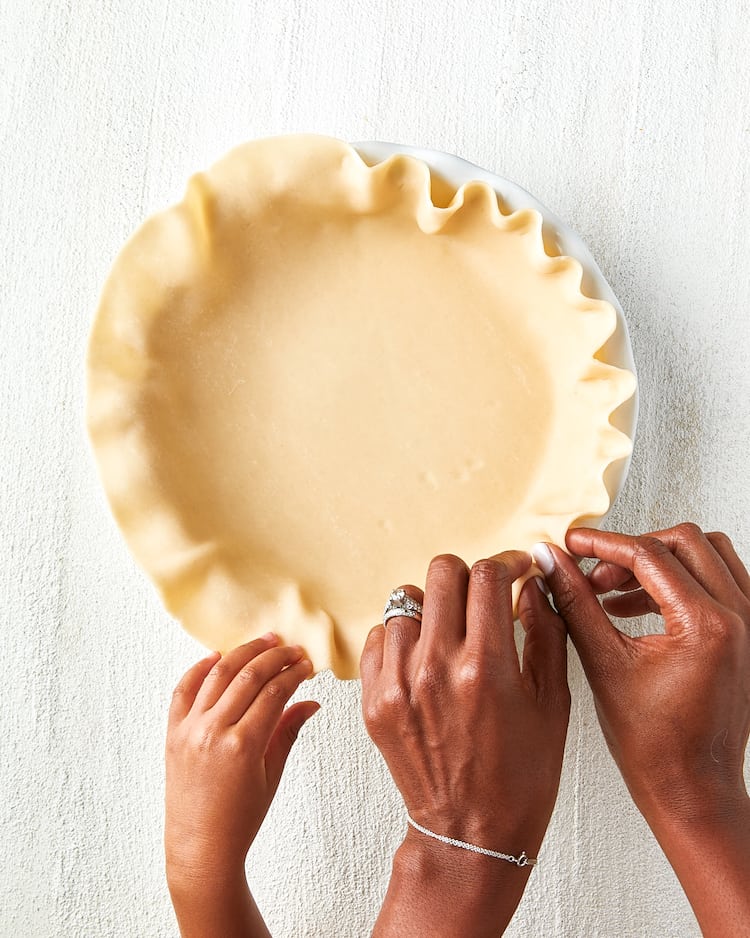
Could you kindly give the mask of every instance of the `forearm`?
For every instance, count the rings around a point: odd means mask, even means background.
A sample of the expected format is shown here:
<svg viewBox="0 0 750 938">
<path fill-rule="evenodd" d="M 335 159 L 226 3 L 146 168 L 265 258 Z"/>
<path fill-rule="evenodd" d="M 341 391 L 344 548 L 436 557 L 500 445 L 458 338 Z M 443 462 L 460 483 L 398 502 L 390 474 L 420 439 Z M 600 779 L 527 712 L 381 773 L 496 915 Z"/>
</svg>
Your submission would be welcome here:
<svg viewBox="0 0 750 938">
<path fill-rule="evenodd" d="M 170 893 L 182 938 L 270 938 L 270 934 L 249 890 L 243 870 L 239 870 L 218 880 L 213 879 L 209 882 L 202 882 L 198 879 L 174 875 L 168 877 Z"/>
<path fill-rule="evenodd" d="M 434 938 L 452 938 L 456 935 L 469 935 L 473 938 L 497 938 L 505 931 L 521 898 L 532 867 L 519 867 L 505 861 L 472 853 L 455 847 L 438 843 L 410 831 L 394 858 L 392 875 L 384 902 L 373 932 L 373 938 L 423 938 L 426 934 Z"/>
<path fill-rule="evenodd" d="M 705 938 L 725 938 L 729 936 L 750 936 L 750 799 L 746 796 L 736 809 L 717 819 L 678 819 L 657 813 L 647 819 L 672 866 L 690 902 Z"/>
</svg>

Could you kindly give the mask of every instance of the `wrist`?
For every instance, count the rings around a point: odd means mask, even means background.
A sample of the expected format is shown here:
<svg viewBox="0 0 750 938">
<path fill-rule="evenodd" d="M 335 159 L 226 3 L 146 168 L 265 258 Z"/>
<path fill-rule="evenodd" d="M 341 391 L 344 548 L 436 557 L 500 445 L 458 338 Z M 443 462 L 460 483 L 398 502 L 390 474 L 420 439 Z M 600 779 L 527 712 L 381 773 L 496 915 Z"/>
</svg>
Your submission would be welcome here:
<svg viewBox="0 0 750 938">
<path fill-rule="evenodd" d="M 696 833 L 705 830 L 710 831 L 734 824 L 738 818 L 745 818 L 750 811 L 750 800 L 743 782 L 738 785 L 701 785 L 673 787 L 665 787 L 652 794 L 633 795 L 636 804 L 657 838 L 663 833 L 686 831 Z"/>
<path fill-rule="evenodd" d="M 208 862 L 204 859 L 200 862 L 166 861 L 166 875 L 168 887 L 173 900 L 188 900 L 205 899 L 236 894 L 247 889 L 244 862 L 225 863 Z"/>
<path fill-rule="evenodd" d="M 521 898 L 532 867 L 519 867 L 507 861 L 479 854 L 436 841 L 410 828 L 394 857 L 392 874 L 386 897 L 374 934 L 378 938 L 416 938 L 426 934 L 439 938 L 461 934 L 470 935 L 474 938 L 497 938 L 507 926 Z"/>
<path fill-rule="evenodd" d="M 689 815 L 684 811 L 662 811 L 647 820 L 690 901 L 703 934 L 708 938 L 723 938 L 727 935 L 745 934 L 750 917 L 750 798 L 745 794 L 743 798 L 710 804 L 700 811 L 691 808 Z"/>
<path fill-rule="evenodd" d="M 544 805 L 537 803 L 533 812 L 518 811 L 512 814 L 501 811 L 485 812 L 477 816 L 467 813 L 457 817 L 454 808 L 449 815 L 442 816 L 434 812 L 426 814 L 416 810 L 409 815 L 415 822 L 436 834 L 486 849 L 517 857 L 523 852 L 529 857 L 536 857 L 541 845 L 550 819 L 552 808 L 547 811 Z M 407 840 L 427 849 L 437 849 L 440 854 L 449 851 L 448 855 L 459 861 L 472 851 L 449 844 L 444 844 L 408 825 Z"/>
<path fill-rule="evenodd" d="M 224 938 L 270 938 L 269 932 L 253 898 L 247 883 L 243 866 L 201 870 L 167 867 L 168 887 L 181 935 L 185 938 L 204 938 L 208 935 L 220 935 Z"/>
<path fill-rule="evenodd" d="M 414 881 L 442 882 L 447 889 L 460 888 L 468 899 L 481 897 L 485 893 L 494 895 L 499 883 L 507 880 L 511 883 L 525 882 L 533 866 L 521 867 L 509 861 L 478 853 L 436 840 L 410 827 L 394 858 L 394 869 L 398 866 L 401 872 Z M 522 851 L 512 855 L 509 849 L 508 855 L 518 856 Z M 520 871 L 526 874 L 521 877 L 517 876 Z"/>
</svg>

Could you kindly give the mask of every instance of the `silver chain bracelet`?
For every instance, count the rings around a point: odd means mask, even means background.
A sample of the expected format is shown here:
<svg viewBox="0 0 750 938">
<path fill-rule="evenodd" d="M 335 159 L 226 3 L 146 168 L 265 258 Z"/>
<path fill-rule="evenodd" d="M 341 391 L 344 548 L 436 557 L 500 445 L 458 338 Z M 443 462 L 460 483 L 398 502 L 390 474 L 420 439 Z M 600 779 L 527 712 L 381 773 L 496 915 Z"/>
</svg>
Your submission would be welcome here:
<svg viewBox="0 0 750 938">
<path fill-rule="evenodd" d="M 517 857 L 481 847 L 436 833 L 422 826 L 407 815 L 408 823 L 421 833 L 443 843 L 477 853 L 506 861 L 520 867 L 537 865 L 538 859 L 529 858 L 524 851 Z"/>
</svg>

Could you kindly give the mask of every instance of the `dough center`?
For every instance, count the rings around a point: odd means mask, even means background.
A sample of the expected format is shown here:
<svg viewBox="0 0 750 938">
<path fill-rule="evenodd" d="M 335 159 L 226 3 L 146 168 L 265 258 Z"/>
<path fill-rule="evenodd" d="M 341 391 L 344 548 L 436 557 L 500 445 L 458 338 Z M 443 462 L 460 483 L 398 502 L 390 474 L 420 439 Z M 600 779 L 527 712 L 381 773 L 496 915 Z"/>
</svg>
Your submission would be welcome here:
<svg viewBox="0 0 750 938">
<path fill-rule="evenodd" d="M 152 382 L 151 432 L 160 438 L 162 484 L 199 541 L 211 539 L 215 530 L 231 531 L 232 564 L 253 568 L 255 578 L 295 579 L 312 604 L 320 599 L 336 620 L 362 607 L 362 593 L 378 596 L 388 576 L 422 578 L 425 570 L 413 570 L 413 560 L 445 551 L 472 553 L 472 546 L 490 542 L 523 504 L 532 468 L 538 464 L 550 415 L 549 388 L 522 327 L 524 315 L 493 281 L 484 281 L 468 265 L 455 238 L 428 236 L 405 221 L 349 218 L 309 240 L 303 225 L 281 243 L 264 243 L 215 279 L 215 291 L 189 297 L 159 320 L 153 343 L 160 370 Z M 224 281 L 232 281 L 231 296 L 220 292 Z M 341 567 L 351 572 L 342 590 Z"/>
</svg>

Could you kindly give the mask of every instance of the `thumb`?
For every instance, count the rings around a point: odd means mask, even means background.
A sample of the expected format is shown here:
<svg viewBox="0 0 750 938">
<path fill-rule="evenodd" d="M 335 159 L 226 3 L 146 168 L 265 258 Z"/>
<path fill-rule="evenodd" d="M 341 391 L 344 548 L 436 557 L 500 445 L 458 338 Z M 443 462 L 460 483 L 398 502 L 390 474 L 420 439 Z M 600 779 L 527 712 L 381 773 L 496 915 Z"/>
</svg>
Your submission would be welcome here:
<svg viewBox="0 0 750 938">
<path fill-rule="evenodd" d="M 320 704 L 309 700 L 296 703 L 285 710 L 268 745 L 265 756 L 267 779 L 274 789 L 279 783 L 288 757 L 302 727 L 320 708 Z"/>
<path fill-rule="evenodd" d="M 589 582 L 576 563 L 566 552 L 553 545 L 537 544 L 531 549 L 534 560 L 543 572 L 558 611 L 564 621 L 592 688 L 598 679 L 619 666 L 628 639 L 613 624 L 601 606 Z"/>
</svg>

